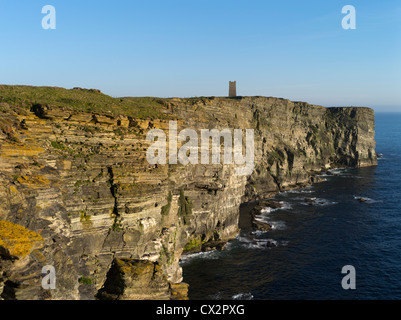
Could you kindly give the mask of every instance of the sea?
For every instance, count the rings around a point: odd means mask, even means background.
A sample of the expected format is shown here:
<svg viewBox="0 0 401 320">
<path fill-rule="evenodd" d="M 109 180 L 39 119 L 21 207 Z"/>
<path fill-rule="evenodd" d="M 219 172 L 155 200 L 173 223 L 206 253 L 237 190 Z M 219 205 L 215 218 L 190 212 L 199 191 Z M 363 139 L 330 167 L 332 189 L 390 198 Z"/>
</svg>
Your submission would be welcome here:
<svg viewBox="0 0 401 320">
<path fill-rule="evenodd" d="M 254 204 L 250 203 L 241 206 L 240 223 L 241 231 L 237 238 L 229 242 L 225 250 L 194 254 L 183 257 L 181 261 L 184 279 L 189 285 L 189 299 L 195 300 L 401 300 L 401 113 L 376 113 L 376 151 L 380 156 L 377 166 L 365 168 L 335 169 L 321 175 L 324 181 L 302 189 L 283 192 L 272 198 L 283 205 L 280 209 L 265 208 L 258 218 L 271 224 L 274 228 L 268 232 L 252 231 L 248 212 Z"/>
</svg>

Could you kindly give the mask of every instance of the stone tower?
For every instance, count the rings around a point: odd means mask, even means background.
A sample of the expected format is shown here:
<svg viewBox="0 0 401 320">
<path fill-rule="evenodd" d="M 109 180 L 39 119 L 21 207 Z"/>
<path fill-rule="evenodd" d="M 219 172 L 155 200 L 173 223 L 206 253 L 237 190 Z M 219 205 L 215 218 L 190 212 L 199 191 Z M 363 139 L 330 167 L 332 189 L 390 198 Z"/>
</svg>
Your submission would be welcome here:
<svg viewBox="0 0 401 320">
<path fill-rule="evenodd" d="M 236 81 L 229 81 L 229 97 L 235 97 L 237 96 L 236 91 Z"/>
</svg>

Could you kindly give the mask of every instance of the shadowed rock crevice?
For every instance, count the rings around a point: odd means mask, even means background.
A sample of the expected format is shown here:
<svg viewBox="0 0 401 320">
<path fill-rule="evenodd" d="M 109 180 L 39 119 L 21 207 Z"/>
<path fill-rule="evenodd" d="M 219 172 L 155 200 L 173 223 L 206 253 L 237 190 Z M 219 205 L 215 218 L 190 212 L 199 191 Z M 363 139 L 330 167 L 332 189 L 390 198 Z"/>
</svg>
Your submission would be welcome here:
<svg viewBox="0 0 401 320">
<path fill-rule="evenodd" d="M 165 300 L 185 298 L 180 293 L 185 292 L 185 284 L 177 285 L 172 285 L 168 282 L 159 265 L 148 261 L 129 259 L 115 259 L 110 269 L 107 274 L 106 280 L 103 286 L 97 294 L 97 298 L 101 300 Z"/>
<path fill-rule="evenodd" d="M 118 207 L 117 188 L 117 186 L 114 181 L 114 177 L 113 168 L 109 166 L 108 168 L 107 166 L 107 170 L 109 177 L 109 178 L 108 182 L 110 186 L 110 192 L 114 199 L 114 205 L 112 213 L 116 215 L 117 216 L 119 216 Z"/>
</svg>

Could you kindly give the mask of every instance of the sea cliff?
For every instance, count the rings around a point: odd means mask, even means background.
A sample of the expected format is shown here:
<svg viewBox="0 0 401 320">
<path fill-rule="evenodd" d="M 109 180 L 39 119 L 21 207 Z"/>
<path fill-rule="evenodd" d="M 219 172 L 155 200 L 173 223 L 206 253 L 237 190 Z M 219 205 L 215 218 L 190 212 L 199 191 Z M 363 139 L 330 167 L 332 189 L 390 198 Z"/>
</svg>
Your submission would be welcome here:
<svg viewBox="0 0 401 320">
<path fill-rule="evenodd" d="M 329 108 L 272 97 L 243 97 L 229 98 L 215 97 L 156 99 L 111 98 L 96 90 L 51 88 L 19 87 L 0 86 L 0 199 L 0 295 L 2 299 L 186 299 L 187 289 L 179 262 L 183 253 L 224 247 L 224 243 L 238 235 L 239 206 L 243 202 L 268 198 L 278 192 L 319 182 L 318 173 L 330 168 L 376 166 L 374 111 L 364 107 L 347 107 Z M 149 164 L 146 153 L 152 143 L 145 138 L 151 129 L 161 129 L 168 135 L 170 121 L 176 121 L 179 131 L 188 127 L 198 132 L 203 129 L 254 129 L 254 169 L 251 175 L 236 175 L 236 164 Z M 56 289 L 43 289 L 41 269 L 47 265 L 55 266 Z"/>
</svg>

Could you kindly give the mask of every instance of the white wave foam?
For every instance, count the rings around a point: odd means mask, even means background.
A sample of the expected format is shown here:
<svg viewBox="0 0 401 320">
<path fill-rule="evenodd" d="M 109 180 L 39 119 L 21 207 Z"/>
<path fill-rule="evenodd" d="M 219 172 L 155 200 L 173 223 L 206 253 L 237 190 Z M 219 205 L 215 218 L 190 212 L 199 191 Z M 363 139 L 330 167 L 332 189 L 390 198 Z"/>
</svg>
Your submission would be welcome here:
<svg viewBox="0 0 401 320">
<path fill-rule="evenodd" d="M 197 259 L 208 259 L 213 260 L 220 259 L 222 254 L 224 254 L 232 249 L 234 240 L 236 240 L 242 241 L 246 238 L 242 239 L 239 239 L 242 237 L 238 236 L 235 239 L 227 242 L 224 248 L 222 251 L 218 250 L 205 251 L 182 255 L 180 261 L 180 265 L 183 265 Z"/>
<path fill-rule="evenodd" d="M 254 220 L 255 220 L 259 222 L 265 223 L 269 223 L 268 218 L 267 220 L 267 216 L 263 215 L 255 215 Z"/>
<path fill-rule="evenodd" d="M 292 209 L 292 205 L 288 202 L 283 201 L 279 201 L 278 203 L 282 206 L 275 208 L 267 207 L 263 207 L 260 212 L 262 214 L 269 214 L 276 211 L 281 210 L 287 210 Z"/>
<path fill-rule="evenodd" d="M 337 202 L 328 200 L 327 199 L 312 197 L 314 198 L 303 198 L 303 202 L 302 203 L 303 205 L 316 206 L 324 206 L 337 204 Z"/>
<path fill-rule="evenodd" d="M 248 245 L 248 248 L 253 249 L 264 249 L 274 247 L 278 246 L 277 245 L 277 243 L 275 241 L 273 242 L 266 239 L 259 239 L 261 240 L 255 239 L 253 242 Z"/>
<path fill-rule="evenodd" d="M 271 212 L 275 210 L 276 209 L 273 209 L 269 207 L 265 207 L 261 209 L 260 213 L 263 214 L 270 214 Z"/>
<path fill-rule="evenodd" d="M 253 218 L 257 221 L 262 223 L 266 223 L 272 226 L 270 227 L 275 230 L 282 230 L 286 229 L 286 225 L 284 221 L 274 221 L 270 219 L 269 218 L 268 216 L 264 215 L 257 215 Z"/>
<path fill-rule="evenodd" d="M 292 209 L 292 205 L 288 202 L 282 201 L 278 202 L 282 205 L 280 209 L 279 207 L 278 210 L 288 210 Z"/>
<path fill-rule="evenodd" d="M 180 265 L 183 265 L 192 261 L 192 260 L 199 259 L 210 259 L 212 260 L 219 259 L 219 257 L 220 251 L 214 250 L 212 251 L 201 252 L 183 255 L 181 256 Z"/>
<path fill-rule="evenodd" d="M 356 196 L 354 196 L 354 199 L 360 201 L 360 202 L 373 203 L 378 202 L 378 201 L 368 197 Z"/>
<path fill-rule="evenodd" d="M 310 194 L 315 192 L 315 190 L 312 190 L 314 186 L 312 185 L 308 185 L 308 186 L 298 189 L 294 189 L 281 192 L 280 194 L 284 195 L 291 194 Z M 325 176 L 327 176 L 326 174 Z"/>
<path fill-rule="evenodd" d="M 299 193 L 304 194 L 308 194 L 316 192 L 312 190 L 296 189 L 294 190 L 289 190 L 284 192 L 284 193 L 299 194 Z"/>
<path fill-rule="evenodd" d="M 286 225 L 284 221 L 269 221 L 268 223 L 273 227 L 270 227 L 274 230 L 284 230 L 286 229 Z"/>
<path fill-rule="evenodd" d="M 334 168 L 336 169 L 332 169 L 328 170 L 328 172 L 334 175 L 341 175 L 345 173 L 347 169 L 348 168 Z"/>
<path fill-rule="evenodd" d="M 249 234 L 256 236 L 260 236 L 265 234 L 269 232 L 268 231 L 260 230 L 256 230 L 254 231 L 253 231 Z"/>
<path fill-rule="evenodd" d="M 295 189 L 291 190 L 283 191 L 280 193 L 284 195 L 289 194 L 298 193 L 300 192 L 299 189 Z"/>
<path fill-rule="evenodd" d="M 256 239 L 254 240 L 258 243 L 260 243 L 265 246 L 268 245 L 277 246 L 278 244 L 278 242 L 276 240 L 272 239 Z"/>
<path fill-rule="evenodd" d="M 251 243 L 252 241 L 252 240 L 246 237 L 240 236 L 239 235 L 236 239 L 241 243 Z"/>
<path fill-rule="evenodd" d="M 232 299 L 235 300 L 252 300 L 254 296 L 250 293 L 243 292 L 236 294 L 232 296 Z"/>
<path fill-rule="evenodd" d="M 239 237 L 237 238 L 240 243 L 241 246 L 248 249 L 260 249 L 258 250 L 270 249 L 279 246 L 284 246 L 288 244 L 288 241 L 281 241 L 279 242 L 273 239 L 269 239 L 255 238 L 251 239 L 244 237 Z"/>
</svg>

